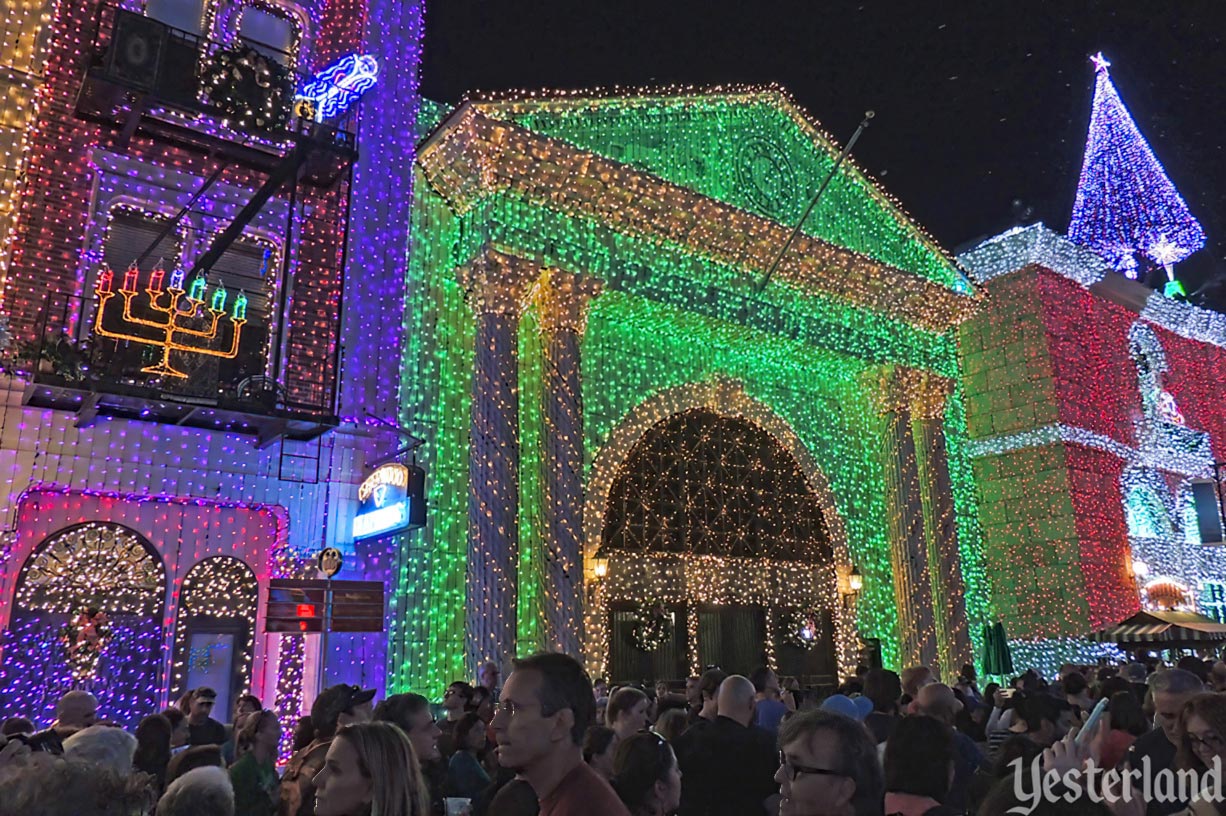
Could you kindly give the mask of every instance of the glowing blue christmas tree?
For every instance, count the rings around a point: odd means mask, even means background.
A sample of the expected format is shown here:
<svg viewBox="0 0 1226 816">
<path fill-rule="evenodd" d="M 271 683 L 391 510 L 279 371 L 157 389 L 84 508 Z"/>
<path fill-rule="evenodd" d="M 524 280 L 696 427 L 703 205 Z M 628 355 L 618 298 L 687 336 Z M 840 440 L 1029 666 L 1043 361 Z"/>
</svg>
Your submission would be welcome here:
<svg viewBox="0 0 1226 816">
<path fill-rule="evenodd" d="M 1166 269 L 1169 280 L 1174 280 L 1172 266 L 1205 245 L 1204 232 L 1158 161 L 1119 96 L 1108 74 L 1109 63 L 1100 52 L 1092 58 L 1096 73 L 1096 86 L 1082 169 L 1067 237 L 1097 252 L 1116 269 L 1134 278 L 1138 276 L 1139 256 L 1144 256 Z"/>
</svg>

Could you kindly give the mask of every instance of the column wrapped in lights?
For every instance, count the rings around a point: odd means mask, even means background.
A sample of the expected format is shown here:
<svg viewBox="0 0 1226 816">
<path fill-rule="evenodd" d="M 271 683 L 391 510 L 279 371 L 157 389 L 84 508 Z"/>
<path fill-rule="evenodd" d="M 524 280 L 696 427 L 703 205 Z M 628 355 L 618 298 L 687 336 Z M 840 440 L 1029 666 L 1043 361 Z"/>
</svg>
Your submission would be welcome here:
<svg viewBox="0 0 1226 816">
<path fill-rule="evenodd" d="M 474 677 L 483 661 L 492 660 L 501 665 L 515 655 L 518 566 L 518 478 L 519 460 L 517 336 L 520 313 L 541 270 L 536 264 L 491 249 L 461 271 L 461 279 L 477 319 L 476 358 L 473 374 L 470 443 L 469 546 L 467 570 L 467 661 Z"/>
<path fill-rule="evenodd" d="M 597 280 L 557 270 L 547 270 L 540 285 L 541 330 L 544 336 L 543 482 L 544 516 L 543 534 L 546 540 L 547 587 L 549 631 L 548 647 L 579 657 L 584 639 L 582 621 L 583 565 L 581 540 L 583 497 L 583 429 L 580 348 L 590 300 L 601 292 L 602 284 Z"/>
</svg>

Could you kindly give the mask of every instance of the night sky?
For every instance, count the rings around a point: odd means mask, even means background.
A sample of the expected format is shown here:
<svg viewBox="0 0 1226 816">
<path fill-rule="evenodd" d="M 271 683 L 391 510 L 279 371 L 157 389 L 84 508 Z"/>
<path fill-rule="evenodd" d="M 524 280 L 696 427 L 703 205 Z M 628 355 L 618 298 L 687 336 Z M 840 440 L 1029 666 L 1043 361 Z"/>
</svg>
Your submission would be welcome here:
<svg viewBox="0 0 1226 816">
<path fill-rule="evenodd" d="M 1062 233 L 1067 226 L 1080 166 L 1095 77 L 1087 56 L 1101 49 L 1112 62 L 1111 76 L 1140 128 L 1208 235 L 1208 246 L 1176 267 L 1190 292 L 1226 270 L 1226 49 L 1226 5 L 1213 0 L 1100 2 L 1001 0 L 966 2 L 781 2 L 733 3 L 721 0 L 427 0 L 423 90 L 427 97 L 452 104 L 468 93 L 507 89 L 629 87 L 779 83 L 841 143 L 846 142 L 867 108 L 877 116 L 856 147 L 855 158 L 951 252 L 1016 224 L 1040 220 Z M 1226 311 L 1226 285 L 1217 285 L 1208 304 Z"/>
</svg>

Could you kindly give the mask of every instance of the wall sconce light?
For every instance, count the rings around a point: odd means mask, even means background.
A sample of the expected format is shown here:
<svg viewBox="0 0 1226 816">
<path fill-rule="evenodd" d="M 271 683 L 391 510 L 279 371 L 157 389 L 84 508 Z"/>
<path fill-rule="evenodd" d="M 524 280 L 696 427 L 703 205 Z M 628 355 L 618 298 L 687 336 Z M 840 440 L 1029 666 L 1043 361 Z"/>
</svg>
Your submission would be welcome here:
<svg viewBox="0 0 1226 816">
<path fill-rule="evenodd" d="M 853 565 L 848 576 L 848 587 L 851 594 L 857 594 L 862 590 L 863 584 L 863 576 L 859 571 L 857 566 Z"/>
<path fill-rule="evenodd" d="M 603 580 L 608 576 L 609 560 L 604 550 L 602 549 L 597 552 L 593 558 L 593 575 L 598 580 Z"/>
<path fill-rule="evenodd" d="M 1132 574 L 1138 579 L 1143 580 L 1149 575 L 1149 566 L 1142 560 L 1134 558 L 1131 563 Z"/>
</svg>

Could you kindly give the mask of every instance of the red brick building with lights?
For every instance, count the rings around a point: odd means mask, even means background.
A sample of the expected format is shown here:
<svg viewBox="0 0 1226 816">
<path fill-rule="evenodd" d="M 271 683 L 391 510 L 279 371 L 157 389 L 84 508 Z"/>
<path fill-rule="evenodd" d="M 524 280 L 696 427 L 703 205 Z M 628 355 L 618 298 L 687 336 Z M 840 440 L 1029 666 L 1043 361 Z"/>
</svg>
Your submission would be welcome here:
<svg viewBox="0 0 1226 816">
<path fill-rule="evenodd" d="M 1221 621 L 1226 548 L 1203 545 L 1193 501 L 1194 485 L 1211 483 L 1215 463 L 1226 459 L 1226 407 L 1220 388 L 1226 380 L 1226 317 L 1153 291 L 1110 270 L 1096 255 L 1037 225 L 997 236 L 958 258 L 987 291 L 990 305 L 960 327 L 968 426 L 995 612 L 1025 656 L 1019 666 L 1094 655 L 1101 648 L 1084 636 L 1123 621 L 1140 609 L 1197 611 Z"/>
</svg>

